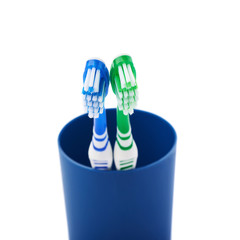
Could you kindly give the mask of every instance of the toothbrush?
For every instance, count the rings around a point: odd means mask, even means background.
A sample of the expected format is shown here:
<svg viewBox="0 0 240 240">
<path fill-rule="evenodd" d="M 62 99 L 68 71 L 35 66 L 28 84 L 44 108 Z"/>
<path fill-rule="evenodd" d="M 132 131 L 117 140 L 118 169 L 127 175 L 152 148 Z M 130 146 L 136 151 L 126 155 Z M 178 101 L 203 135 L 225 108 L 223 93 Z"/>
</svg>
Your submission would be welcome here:
<svg viewBox="0 0 240 240">
<path fill-rule="evenodd" d="M 113 61 L 110 72 L 110 79 L 113 91 L 116 95 L 118 104 L 117 109 L 117 134 L 114 149 L 114 159 L 115 165 L 117 170 L 125 170 L 134 169 L 136 166 L 138 155 L 138 150 L 135 142 L 132 135 L 129 114 L 132 115 L 137 104 L 138 96 L 136 77 L 136 73 L 131 56 L 123 55 L 118 57 Z"/>
<path fill-rule="evenodd" d="M 93 133 L 92 140 L 89 147 L 88 154 L 91 166 L 93 168 L 101 170 L 106 170 L 111 169 L 112 164 L 113 160 L 112 148 L 108 138 L 108 134 L 106 120 L 106 111 L 104 106 L 105 98 L 108 94 L 109 80 L 109 74 L 108 70 L 103 62 L 99 60 L 95 59 L 91 59 L 86 62 L 85 70 L 83 76 L 83 87 L 82 91 L 83 97 L 83 102 L 85 110 L 88 114 L 89 118 L 94 118 Z"/>
</svg>

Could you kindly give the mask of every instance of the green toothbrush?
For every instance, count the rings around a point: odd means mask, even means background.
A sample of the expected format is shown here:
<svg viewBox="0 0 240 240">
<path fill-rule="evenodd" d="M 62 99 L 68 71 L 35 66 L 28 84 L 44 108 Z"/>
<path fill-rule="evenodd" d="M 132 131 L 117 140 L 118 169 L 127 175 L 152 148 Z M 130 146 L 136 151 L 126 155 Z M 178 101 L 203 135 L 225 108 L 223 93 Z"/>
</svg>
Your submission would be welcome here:
<svg viewBox="0 0 240 240">
<path fill-rule="evenodd" d="M 129 114 L 133 113 L 137 103 L 138 97 L 137 85 L 136 78 L 136 72 L 131 57 L 127 55 L 122 56 L 118 57 L 113 61 L 110 72 L 110 79 L 113 91 L 117 98 L 118 107 L 117 108 L 117 133 L 116 140 L 114 148 L 114 160 L 117 170 L 127 170 L 135 168 L 136 166 L 138 155 L 138 150 L 135 142 L 132 136 Z"/>
</svg>

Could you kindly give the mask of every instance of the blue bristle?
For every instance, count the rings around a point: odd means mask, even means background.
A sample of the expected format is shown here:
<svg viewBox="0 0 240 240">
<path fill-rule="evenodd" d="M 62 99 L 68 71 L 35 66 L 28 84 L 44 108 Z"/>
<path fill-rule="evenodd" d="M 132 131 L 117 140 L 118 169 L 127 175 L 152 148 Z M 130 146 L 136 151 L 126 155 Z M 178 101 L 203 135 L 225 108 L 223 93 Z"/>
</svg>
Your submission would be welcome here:
<svg viewBox="0 0 240 240">
<path fill-rule="evenodd" d="M 94 87 L 89 87 L 88 91 L 91 93 L 94 91 Z"/>
</svg>

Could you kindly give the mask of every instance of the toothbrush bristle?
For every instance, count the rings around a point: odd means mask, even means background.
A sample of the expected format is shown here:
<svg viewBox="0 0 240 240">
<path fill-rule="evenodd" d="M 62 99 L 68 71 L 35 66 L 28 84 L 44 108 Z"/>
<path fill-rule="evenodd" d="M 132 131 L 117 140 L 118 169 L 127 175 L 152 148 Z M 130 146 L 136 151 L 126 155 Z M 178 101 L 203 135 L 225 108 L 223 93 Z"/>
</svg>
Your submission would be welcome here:
<svg viewBox="0 0 240 240">
<path fill-rule="evenodd" d="M 111 76 L 112 86 L 117 98 L 118 108 L 123 111 L 124 115 L 131 114 L 134 112 L 133 110 L 136 106 L 138 99 L 138 94 L 137 90 L 136 75 L 135 69 L 132 62 L 131 57 L 127 56 L 123 56 L 116 59 L 115 58 L 113 65 L 112 64 Z"/>
<path fill-rule="evenodd" d="M 86 66 L 83 78 L 84 83 L 83 84 L 82 95 L 83 93 L 83 102 L 84 108 L 90 118 L 97 118 L 99 117 L 99 113 L 103 113 L 104 102 L 104 98 L 105 98 L 107 94 L 109 78 L 109 74 L 104 64 L 104 63 L 101 62 L 97 60 L 89 60 L 86 65 Z"/>
</svg>

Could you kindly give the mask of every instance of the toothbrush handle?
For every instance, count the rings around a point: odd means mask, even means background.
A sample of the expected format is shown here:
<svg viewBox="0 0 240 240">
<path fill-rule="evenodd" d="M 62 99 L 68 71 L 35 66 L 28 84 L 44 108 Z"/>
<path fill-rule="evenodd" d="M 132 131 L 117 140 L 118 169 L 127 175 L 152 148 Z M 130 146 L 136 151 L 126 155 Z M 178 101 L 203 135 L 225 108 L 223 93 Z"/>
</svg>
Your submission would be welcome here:
<svg viewBox="0 0 240 240">
<path fill-rule="evenodd" d="M 106 111 L 104 107 L 103 108 L 103 112 L 101 115 L 100 113 L 98 118 L 94 118 L 94 129 L 96 134 L 100 135 L 104 134 L 107 126 L 106 123 Z"/>
<path fill-rule="evenodd" d="M 121 109 L 120 111 L 118 107 L 117 108 L 117 126 L 121 133 L 125 134 L 129 132 L 130 128 L 130 124 L 129 113 L 128 115 L 124 115 L 123 111 Z"/>
</svg>

